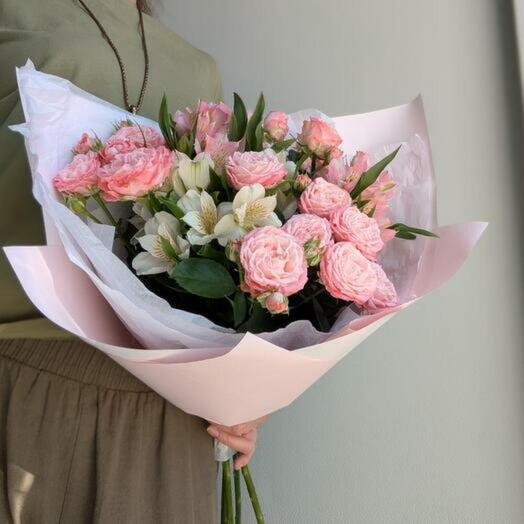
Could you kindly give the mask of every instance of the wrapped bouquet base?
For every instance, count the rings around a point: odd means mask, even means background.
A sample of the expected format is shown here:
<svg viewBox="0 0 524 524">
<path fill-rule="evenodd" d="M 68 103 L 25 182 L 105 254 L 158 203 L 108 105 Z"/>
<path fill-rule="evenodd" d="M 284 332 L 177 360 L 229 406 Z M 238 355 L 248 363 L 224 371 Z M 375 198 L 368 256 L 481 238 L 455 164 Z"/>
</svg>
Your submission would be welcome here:
<svg viewBox="0 0 524 524">
<path fill-rule="evenodd" d="M 340 332 L 334 334 L 325 342 L 292 351 L 284 349 L 247 332 L 234 348 L 165 349 L 161 348 L 142 349 L 85 273 L 69 260 L 63 246 L 20 247 L 5 248 L 7 255 L 29 297 L 42 313 L 54 322 L 105 353 L 169 401 L 187 412 L 221 424 L 231 425 L 258 418 L 288 405 L 348 353 L 386 322 L 417 299 L 449 279 L 461 266 L 483 231 L 485 223 L 467 223 L 437 229 L 441 240 L 432 244 L 427 260 L 423 260 L 414 289 L 415 298 L 391 310 L 353 320 Z"/>
</svg>

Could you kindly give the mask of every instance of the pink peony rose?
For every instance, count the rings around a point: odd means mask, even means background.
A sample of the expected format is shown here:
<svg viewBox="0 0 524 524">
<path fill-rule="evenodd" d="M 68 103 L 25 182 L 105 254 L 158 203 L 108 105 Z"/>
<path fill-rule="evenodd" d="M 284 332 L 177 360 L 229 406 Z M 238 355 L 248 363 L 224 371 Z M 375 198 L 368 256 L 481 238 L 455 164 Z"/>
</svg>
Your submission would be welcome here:
<svg viewBox="0 0 524 524">
<path fill-rule="evenodd" d="M 314 179 L 312 183 L 303 191 L 300 197 L 298 205 L 301 212 L 306 213 L 313 214 L 321 217 L 328 218 L 337 207 L 351 204 L 351 198 L 348 192 L 320 177 Z"/>
<path fill-rule="evenodd" d="M 74 147 L 72 152 L 75 154 L 84 154 L 90 152 L 91 148 L 95 146 L 96 141 L 87 133 L 83 133 L 80 139 Z"/>
<path fill-rule="evenodd" d="M 374 267 L 374 263 L 365 258 L 350 242 L 340 242 L 328 247 L 320 263 L 320 278 L 327 291 L 334 297 L 347 301 L 352 301 L 361 306 L 367 302 L 373 295 L 377 287 L 378 278 Z"/>
<path fill-rule="evenodd" d="M 274 226 L 266 226 L 252 230 L 241 239 L 240 260 L 245 272 L 243 289 L 255 297 L 267 292 L 278 292 L 284 295 L 289 296 L 301 290 L 307 282 L 307 265 L 302 245 L 293 236 Z"/>
<path fill-rule="evenodd" d="M 381 266 L 377 264 L 372 264 L 377 276 L 377 287 L 371 298 L 362 306 L 369 312 L 374 313 L 386 308 L 395 306 L 398 302 L 398 297 L 394 286 L 385 273 Z"/>
<path fill-rule="evenodd" d="M 288 117 L 285 113 L 276 111 L 271 111 L 266 117 L 262 126 L 272 140 L 277 141 L 282 141 L 286 136 L 288 132 Z"/>
<path fill-rule="evenodd" d="M 324 157 L 334 149 L 338 147 L 343 142 L 337 131 L 330 125 L 321 119 L 313 117 L 303 122 L 302 129 L 296 140 L 301 144 L 306 147 L 312 152 L 319 157 Z"/>
<path fill-rule="evenodd" d="M 225 103 L 209 103 L 200 101 L 198 107 L 198 118 L 196 134 L 196 138 L 198 142 L 203 143 L 208 136 L 213 137 L 227 134 L 227 133 L 232 110 Z M 176 111 L 173 118 L 175 122 L 177 131 L 179 135 L 185 134 L 190 132 L 194 124 L 195 114 L 195 109 L 187 108 L 183 111 Z"/>
<path fill-rule="evenodd" d="M 93 152 L 76 154 L 71 162 L 61 170 L 58 173 L 53 179 L 53 185 L 60 193 L 73 194 L 84 196 L 89 196 L 97 186 L 100 170 L 100 162 L 97 154 Z"/>
<path fill-rule="evenodd" d="M 260 152 L 236 152 L 227 160 L 226 165 L 227 178 L 230 185 L 238 190 L 245 186 L 258 183 L 267 188 L 275 186 L 279 182 L 286 176 L 287 170 L 273 151 L 268 149 Z"/>
<path fill-rule="evenodd" d="M 314 239 L 318 240 L 316 248 L 321 256 L 327 247 L 333 243 L 330 222 L 326 219 L 313 214 L 295 214 L 283 225 L 282 229 L 296 238 L 303 246 L 308 242 Z"/>
<path fill-rule="evenodd" d="M 242 141 L 237 142 L 229 141 L 226 135 L 219 135 L 215 137 L 208 135 L 205 142 L 204 152 L 209 153 L 214 163 L 214 168 L 217 173 L 220 173 L 224 170 L 227 159 L 242 147 Z"/>
<path fill-rule="evenodd" d="M 289 304 L 288 297 L 279 292 L 274 292 L 264 295 L 268 295 L 262 298 L 262 296 L 258 297 L 263 307 L 264 307 L 272 314 L 283 314 L 289 312 Z"/>
<path fill-rule="evenodd" d="M 127 153 L 119 154 L 108 164 L 102 167 L 100 175 L 99 184 L 104 199 L 109 201 L 120 200 L 135 200 L 153 190 L 161 187 L 166 179 L 170 174 L 174 159 L 174 153 L 165 147 L 161 146 L 157 148 L 139 148 Z"/>
<path fill-rule="evenodd" d="M 165 142 L 162 136 L 154 129 L 148 126 L 128 125 L 122 125 L 115 134 L 108 139 L 100 154 L 104 162 L 110 162 L 114 159 L 116 155 L 130 152 L 138 148 L 154 148 L 164 146 Z"/>
<path fill-rule="evenodd" d="M 381 232 L 377 222 L 375 220 L 359 210 L 356 206 L 342 206 L 333 211 L 330 218 L 331 225 L 334 237 L 338 241 L 349 241 L 367 258 L 374 261 L 384 246 L 381 236 Z"/>
</svg>

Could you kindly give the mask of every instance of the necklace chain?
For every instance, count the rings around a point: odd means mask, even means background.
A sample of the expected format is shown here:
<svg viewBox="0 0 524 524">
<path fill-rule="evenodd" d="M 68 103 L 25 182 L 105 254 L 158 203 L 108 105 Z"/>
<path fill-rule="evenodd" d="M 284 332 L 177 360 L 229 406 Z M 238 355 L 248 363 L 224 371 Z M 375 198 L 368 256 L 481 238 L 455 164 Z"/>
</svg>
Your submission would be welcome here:
<svg viewBox="0 0 524 524">
<path fill-rule="evenodd" d="M 88 14 L 96 24 L 100 30 L 103 36 L 113 50 L 119 65 L 122 81 L 124 102 L 127 110 L 135 114 L 139 110 L 142 105 L 149 78 L 149 59 L 145 34 L 142 12 L 140 8 L 140 0 L 137 0 L 137 8 L 139 15 L 140 30 L 145 63 L 143 80 L 141 89 L 138 100 L 135 104 L 130 104 L 129 99 L 127 81 L 126 68 L 119 51 L 102 24 L 97 18 L 89 7 L 85 4 L 84 0 L 78 0 Z"/>
</svg>

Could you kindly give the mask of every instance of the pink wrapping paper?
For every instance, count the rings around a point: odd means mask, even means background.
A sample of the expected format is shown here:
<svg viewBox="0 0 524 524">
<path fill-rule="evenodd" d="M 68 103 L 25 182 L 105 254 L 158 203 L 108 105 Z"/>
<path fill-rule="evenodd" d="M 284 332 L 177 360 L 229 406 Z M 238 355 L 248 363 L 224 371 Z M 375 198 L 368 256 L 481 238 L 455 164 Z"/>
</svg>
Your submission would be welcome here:
<svg viewBox="0 0 524 524">
<path fill-rule="evenodd" d="M 97 231 L 95 235 L 58 203 L 49 183 L 50 178 L 65 161 L 58 153 L 77 138 L 84 129 L 69 129 L 68 120 L 80 107 L 94 115 L 99 111 L 101 126 L 106 111 L 108 127 L 122 111 L 80 90 L 65 80 L 39 73 L 29 65 L 17 72 L 27 123 L 17 129 L 25 135 L 34 181 L 34 192 L 44 209 L 49 246 L 4 248 L 26 293 L 40 311 L 54 322 L 105 353 L 169 401 L 185 411 L 215 422 L 230 425 L 257 418 L 288 405 L 342 358 L 387 321 L 411 304 L 449 279 L 462 265 L 485 228 L 486 223 L 474 222 L 437 228 L 438 240 L 420 238 L 408 247 L 397 242 L 386 255 L 384 266 L 399 288 L 402 304 L 388 311 L 360 317 L 348 313 L 341 316 L 330 334 L 321 334 L 304 325 L 291 326 L 288 331 L 259 335 L 227 332 L 194 315 L 166 308 L 163 303 L 152 300 L 138 287 L 132 301 L 113 279 L 111 265 L 120 268 L 107 248 L 110 243 L 111 231 Z M 419 98 L 410 104 L 372 113 L 334 118 L 335 123 L 344 140 L 344 150 L 364 149 L 379 152 L 382 148 L 401 143 L 407 144 L 401 172 L 394 172 L 396 182 L 400 177 L 400 196 L 393 204 L 392 212 L 400 217 L 412 213 L 405 221 L 416 226 L 435 229 L 436 222 L 434 181 L 422 102 Z M 74 231 L 83 231 L 86 237 L 92 235 L 92 246 L 82 246 L 83 240 L 74 239 Z M 51 152 L 47 141 L 55 139 L 60 133 L 64 135 Z M 421 203 L 409 207 L 414 187 Z M 296 333 L 301 331 L 309 336 L 297 339 Z"/>
</svg>

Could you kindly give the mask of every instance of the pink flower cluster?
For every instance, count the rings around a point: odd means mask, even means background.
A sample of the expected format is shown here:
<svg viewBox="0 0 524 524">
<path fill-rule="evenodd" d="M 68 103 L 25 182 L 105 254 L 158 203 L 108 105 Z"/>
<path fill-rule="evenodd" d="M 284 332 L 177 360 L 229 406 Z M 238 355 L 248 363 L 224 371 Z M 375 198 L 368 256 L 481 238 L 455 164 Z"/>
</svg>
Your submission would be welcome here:
<svg viewBox="0 0 524 524">
<path fill-rule="evenodd" d="M 308 240 L 317 239 L 317 258 L 320 262 L 319 276 L 326 289 L 333 297 L 354 302 L 368 311 L 374 311 L 395 305 L 398 301 L 395 288 L 376 261 L 386 242 L 394 236 L 394 231 L 381 228 L 381 224 L 374 218 L 362 211 L 353 203 L 349 193 L 361 174 L 369 168 L 369 155 L 360 151 L 354 158 L 350 165 L 345 167 L 342 176 L 333 176 L 335 170 L 330 168 L 332 163 L 336 163 L 336 170 L 340 170 L 340 159 L 332 160 L 322 176 L 316 178 L 303 189 L 298 204 L 301 213 L 291 217 L 282 228 L 294 236 L 304 245 Z M 387 205 L 388 192 L 391 188 L 391 180 L 388 173 L 384 172 L 364 193 L 364 198 L 381 205 L 380 214 Z"/>
<path fill-rule="evenodd" d="M 162 187 L 170 173 L 173 163 L 173 153 L 167 148 L 161 135 L 154 129 L 146 126 L 130 125 L 126 122 L 122 122 L 119 128 L 106 142 L 99 151 L 95 150 L 96 141 L 85 132 L 73 150 L 76 154 L 71 162 L 60 171 L 53 179 L 54 186 L 61 193 L 86 197 L 101 190 L 101 197 L 108 201 L 125 200 L 135 200 L 158 188 Z"/>
</svg>

